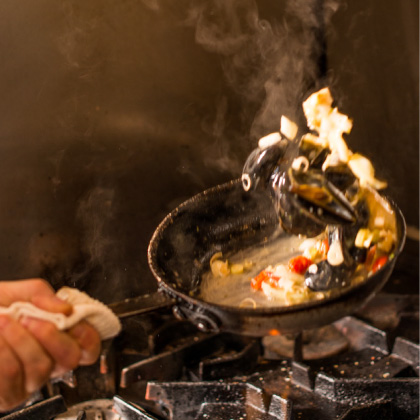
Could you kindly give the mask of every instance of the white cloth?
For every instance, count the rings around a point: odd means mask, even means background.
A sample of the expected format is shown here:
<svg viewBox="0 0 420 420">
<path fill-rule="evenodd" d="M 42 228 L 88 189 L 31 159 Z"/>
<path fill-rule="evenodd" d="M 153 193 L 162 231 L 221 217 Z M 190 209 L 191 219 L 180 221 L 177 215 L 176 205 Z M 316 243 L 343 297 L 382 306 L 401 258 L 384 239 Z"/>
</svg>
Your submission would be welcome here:
<svg viewBox="0 0 420 420">
<path fill-rule="evenodd" d="M 117 336 L 121 330 L 121 324 L 119 318 L 105 305 L 101 302 L 92 298 L 85 293 L 76 289 L 68 287 L 63 287 L 55 294 L 61 299 L 71 304 L 73 308 L 72 313 L 68 316 L 61 313 L 53 313 L 39 308 L 28 302 L 15 302 L 8 307 L 0 307 L 0 314 L 5 314 L 17 319 L 26 316 L 51 322 L 60 330 L 67 330 L 82 320 L 89 322 L 98 332 L 103 340 Z"/>
</svg>

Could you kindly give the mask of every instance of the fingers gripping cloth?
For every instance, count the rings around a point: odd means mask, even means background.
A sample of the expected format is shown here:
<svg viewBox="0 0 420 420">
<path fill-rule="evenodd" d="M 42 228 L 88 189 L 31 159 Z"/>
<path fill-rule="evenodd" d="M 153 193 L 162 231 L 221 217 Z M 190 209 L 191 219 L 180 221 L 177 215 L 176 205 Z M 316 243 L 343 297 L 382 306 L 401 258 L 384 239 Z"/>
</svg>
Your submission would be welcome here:
<svg viewBox="0 0 420 420">
<path fill-rule="evenodd" d="M 72 313 L 68 316 L 61 313 L 53 313 L 39 308 L 29 302 L 15 302 L 8 307 L 0 307 L 0 314 L 8 315 L 16 319 L 26 316 L 51 322 L 60 330 L 67 330 L 82 320 L 84 320 L 91 324 L 98 332 L 102 340 L 105 340 L 116 336 L 121 330 L 121 323 L 117 316 L 103 303 L 89 296 L 85 293 L 76 289 L 68 287 L 63 287 L 57 291 L 56 296 L 72 305 L 73 309 Z"/>
</svg>

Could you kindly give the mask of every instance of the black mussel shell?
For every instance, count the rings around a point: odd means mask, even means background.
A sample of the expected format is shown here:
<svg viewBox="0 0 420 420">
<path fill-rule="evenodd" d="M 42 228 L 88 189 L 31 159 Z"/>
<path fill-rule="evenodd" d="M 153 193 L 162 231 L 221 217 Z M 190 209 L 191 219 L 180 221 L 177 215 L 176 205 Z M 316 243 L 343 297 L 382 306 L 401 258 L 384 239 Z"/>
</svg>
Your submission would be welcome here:
<svg viewBox="0 0 420 420">
<path fill-rule="evenodd" d="M 355 183 L 357 179 L 353 173 L 350 169 L 347 164 L 339 164 L 341 165 L 333 166 L 329 167 L 324 171 L 326 179 L 342 192 L 344 192 Z"/>
<path fill-rule="evenodd" d="M 305 273 L 305 283 L 307 287 L 314 291 L 328 291 L 334 289 L 346 287 L 350 285 L 354 270 L 351 270 L 345 263 L 338 266 L 333 266 L 329 264 L 327 260 L 323 260 L 316 264 L 312 264 Z"/>
<path fill-rule="evenodd" d="M 299 148 L 299 155 L 304 156 L 308 159 L 309 165 L 313 168 L 317 169 L 321 169 L 323 163 L 330 152 L 329 148 L 325 148 L 321 146 L 319 146 L 307 141 L 301 141 Z"/>
<path fill-rule="evenodd" d="M 343 235 L 346 239 L 347 243 L 347 248 L 351 248 L 353 245 L 357 234 L 360 228 L 367 226 L 370 218 L 370 211 L 367 203 L 365 199 L 361 199 L 357 201 L 354 207 L 356 212 L 357 218 L 356 223 L 343 225 L 343 231 L 344 229 Z"/>
<path fill-rule="evenodd" d="M 313 237 L 318 235 L 324 231 L 328 222 L 324 219 L 319 219 L 315 206 L 309 204 L 290 191 L 290 179 L 287 173 L 283 172 L 274 177 L 272 185 L 273 198 L 276 210 L 283 228 L 288 233 L 296 235 L 304 235 L 308 237 Z"/>
<path fill-rule="evenodd" d="M 287 140 L 282 140 L 275 144 L 263 149 L 258 148 L 253 150 L 245 162 L 242 173 L 242 177 L 243 187 L 246 191 L 255 189 L 256 188 L 266 188 L 275 169 L 280 163 L 281 160 L 284 156 L 289 143 Z"/>
<path fill-rule="evenodd" d="M 276 209 L 283 227 L 288 232 L 294 234 L 301 234 L 311 237 L 318 235 L 330 224 L 351 224 L 355 222 L 356 216 L 354 209 L 342 193 L 329 183 L 322 174 L 322 172 L 310 169 L 304 172 L 295 170 L 291 168 L 286 172 L 280 172 L 273 178 L 272 187 Z"/>
<path fill-rule="evenodd" d="M 325 174 L 321 171 L 311 169 L 306 171 L 297 171 L 291 168 L 288 172 L 291 182 L 290 191 L 295 193 L 304 200 L 325 210 L 343 221 L 352 222 L 356 222 L 356 216 L 354 208 L 341 191 L 336 188 L 333 184 L 326 179 Z"/>
<path fill-rule="evenodd" d="M 366 261 L 367 253 L 367 248 L 361 248 L 354 246 L 353 246 L 349 249 L 349 253 L 356 263 L 362 264 Z"/>
</svg>

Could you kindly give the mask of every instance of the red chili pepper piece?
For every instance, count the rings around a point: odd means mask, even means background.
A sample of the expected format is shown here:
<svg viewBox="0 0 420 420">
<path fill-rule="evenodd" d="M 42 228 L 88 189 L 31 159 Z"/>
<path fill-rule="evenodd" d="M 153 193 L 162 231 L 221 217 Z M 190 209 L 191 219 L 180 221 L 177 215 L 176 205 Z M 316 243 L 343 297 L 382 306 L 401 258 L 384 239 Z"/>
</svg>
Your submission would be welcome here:
<svg viewBox="0 0 420 420">
<path fill-rule="evenodd" d="M 329 248 L 329 243 L 327 238 L 321 242 L 319 250 L 322 254 L 326 256 L 328 254 Z"/>
<path fill-rule="evenodd" d="M 267 282 L 269 284 L 273 287 L 277 287 L 278 285 L 278 281 L 280 278 L 276 276 L 274 276 L 272 272 L 267 271 L 263 270 L 255 277 L 251 279 L 251 288 L 255 290 L 260 290 L 263 282 Z"/>
<path fill-rule="evenodd" d="M 371 269 L 372 273 L 374 273 L 381 268 L 386 264 L 388 260 L 388 256 L 387 255 L 383 255 L 383 256 L 378 257 L 373 264 Z"/>
<path fill-rule="evenodd" d="M 260 290 L 262 282 L 268 278 L 268 276 L 267 272 L 263 270 L 255 277 L 251 279 L 251 288 L 255 290 Z"/>
<path fill-rule="evenodd" d="M 376 244 L 369 249 L 366 256 L 365 265 L 368 270 L 369 268 L 374 261 L 375 259 L 377 247 Z"/>
<path fill-rule="evenodd" d="M 277 288 L 278 286 L 278 282 L 280 278 L 272 275 L 270 275 L 267 282 L 267 279 L 266 282 L 272 287 Z"/>
<path fill-rule="evenodd" d="M 290 270 L 296 273 L 300 274 L 304 274 L 308 268 L 312 263 L 313 262 L 309 259 L 303 256 L 298 256 L 289 260 L 288 266 Z"/>
</svg>

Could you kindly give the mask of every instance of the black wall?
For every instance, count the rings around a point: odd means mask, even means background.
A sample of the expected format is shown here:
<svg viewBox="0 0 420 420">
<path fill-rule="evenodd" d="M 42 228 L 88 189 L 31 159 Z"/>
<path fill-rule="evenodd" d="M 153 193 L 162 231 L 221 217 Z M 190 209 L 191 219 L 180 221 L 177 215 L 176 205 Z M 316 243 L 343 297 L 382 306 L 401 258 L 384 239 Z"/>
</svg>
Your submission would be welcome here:
<svg viewBox="0 0 420 420">
<path fill-rule="evenodd" d="M 260 135 L 277 129 L 281 113 L 299 117 L 299 104 L 309 90 L 328 82 L 340 109 L 354 119 L 354 128 L 347 141 L 351 149 L 369 156 L 376 165 L 378 177 L 389 181 L 389 194 L 400 204 L 409 224 L 418 226 L 419 205 L 418 126 L 418 2 L 362 1 L 262 1 L 256 2 L 138 0 L 85 2 L 41 0 L 36 2 L 4 0 L 0 5 L 0 262 L 0 278 L 47 277 L 56 287 L 65 283 L 83 288 L 105 300 L 115 300 L 155 288 L 147 265 L 146 252 L 148 241 L 160 220 L 179 203 L 204 189 L 240 175 L 242 163 Z"/>
</svg>

